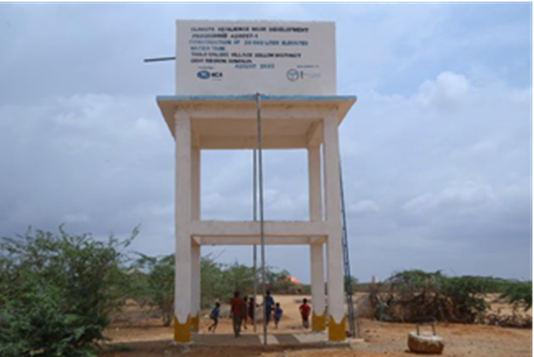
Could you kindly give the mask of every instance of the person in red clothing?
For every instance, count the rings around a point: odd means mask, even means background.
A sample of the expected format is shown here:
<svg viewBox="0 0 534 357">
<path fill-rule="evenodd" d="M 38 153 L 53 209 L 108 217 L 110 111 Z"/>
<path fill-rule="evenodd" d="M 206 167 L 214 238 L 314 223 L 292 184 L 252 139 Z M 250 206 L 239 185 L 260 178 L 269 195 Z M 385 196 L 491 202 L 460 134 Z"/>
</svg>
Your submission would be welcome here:
<svg viewBox="0 0 534 357">
<path fill-rule="evenodd" d="M 309 317 L 311 308 L 309 304 L 306 302 L 308 302 L 306 298 L 304 298 L 302 303 L 299 307 L 300 315 L 301 313 L 302 323 L 304 328 L 309 328 Z"/>
<path fill-rule="evenodd" d="M 230 302 L 231 308 L 231 312 L 233 323 L 234 334 L 236 338 L 240 336 L 241 332 L 241 327 L 243 316 L 245 311 L 245 302 L 240 296 L 240 292 L 235 290 L 234 294 L 234 298 Z"/>
</svg>

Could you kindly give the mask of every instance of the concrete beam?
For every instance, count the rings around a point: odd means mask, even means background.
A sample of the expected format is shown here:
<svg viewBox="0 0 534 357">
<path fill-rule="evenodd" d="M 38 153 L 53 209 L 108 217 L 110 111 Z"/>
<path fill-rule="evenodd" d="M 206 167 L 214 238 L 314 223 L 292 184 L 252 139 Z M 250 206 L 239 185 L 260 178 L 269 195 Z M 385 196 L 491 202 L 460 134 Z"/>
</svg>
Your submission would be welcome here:
<svg viewBox="0 0 534 357">
<path fill-rule="evenodd" d="M 258 147 L 258 141 L 256 136 L 201 136 L 202 149 L 254 149 Z M 262 136 L 262 143 L 264 149 L 282 149 L 303 148 L 307 148 L 307 142 L 305 136 Z"/>
<path fill-rule="evenodd" d="M 256 238 L 260 237 L 260 230 L 258 222 L 252 222 L 248 221 L 244 222 L 214 221 L 193 221 L 191 224 L 191 235 L 202 238 L 210 237 L 214 238 L 221 237 L 235 238 L 236 237 L 247 237 Z M 270 221 L 264 221 L 264 228 L 265 237 L 301 237 L 305 238 L 314 237 L 326 237 L 328 234 L 328 228 L 326 223 L 322 221 L 315 222 L 299 221 L 290 222 Z"/>
<path fill-rule="evenodd" d="M 207 119 L 249 119 L 253 120 L 257 119 L 257 109 L 255 105 L 239 106 L 214 105 L 212 106 L 186 106 L 187 111 L 192 113 L 191 118 L 196 120 Z M 268 120 L 271 119 L 286 119 L 290 120 L 307 119 L 313 119 L 320 120 L 332 108 L 336 108 L 335 104 L 330 107 L 310 105 L 306 107 L 284 106 L 276 106 L 262 107 L 262 119 Z"/>
<path fill-rule="evenodd" d="M 261 245 L 260 237 L 206 237 L 204 238 L 197 238 L 200 245 Z M 303 237 L 265 237 L 265 245 L 307 245 L 312 244 L 311 238 Z M 322 243 L 326 242 L 326 237 L 319 238 L 315 237 L 314 240 L 315 243 Z"/>
</svg>

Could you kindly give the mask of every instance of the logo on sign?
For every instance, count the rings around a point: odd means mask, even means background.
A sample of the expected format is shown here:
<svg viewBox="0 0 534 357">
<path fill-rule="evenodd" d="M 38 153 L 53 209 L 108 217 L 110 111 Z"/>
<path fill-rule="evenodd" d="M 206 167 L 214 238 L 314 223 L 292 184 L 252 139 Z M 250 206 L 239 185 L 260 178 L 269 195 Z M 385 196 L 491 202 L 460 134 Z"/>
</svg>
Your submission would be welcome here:
<svg viewBox="0 0 534 357">
<path fill-rule="evenodd" d="M 287 71 L 286 76 L 289 81 L 293 82 L 299 79 L 299 72 L 295 69 L 291 69 Z"/>
<path fill-rule="evenodd" d="M 201 79 L 205 80 L 210 78 L 210 73 L 207 71 L 200 71 L 197 73 L 197 77 Z"/>
</svg>

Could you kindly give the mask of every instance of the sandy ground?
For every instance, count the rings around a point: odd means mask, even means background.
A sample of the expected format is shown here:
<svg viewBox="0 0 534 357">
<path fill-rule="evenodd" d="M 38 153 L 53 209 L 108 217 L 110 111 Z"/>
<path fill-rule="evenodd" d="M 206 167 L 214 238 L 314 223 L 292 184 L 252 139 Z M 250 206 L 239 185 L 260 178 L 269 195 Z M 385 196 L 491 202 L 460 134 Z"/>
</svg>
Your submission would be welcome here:
<svg viewBox="0 0 534 357">
<path fill-rule="evenodd" d="M 101 357 L 148 357 L 178 355 L 194 357 L 200 356 L 231 357 L 251 356 L 274 357 L 306 357 L 355 356 L 362 357 L 385 356 L 414 356 L 406 350 L 407 334 L 415 329 L 412 324 L 385 323 L 362 318 L 358 322 L 360 342 L 351 344 L 349 347 L 311 348 L 306 347 L 289 349 L 283 346 L 270 346 L 266 349 L 260 346 L 249 345 L 247 341 L 254 338 L 251 325 L 243 331 L 244 337 L 237 342 L 232 336 L 231 319 L 221 318 L 216 334 L 220 336 L 220 341 L 227 341 L 234 345 L 230 346 L 223 342 L 224 346 L 200 346 L 192 345 L 188 347 L 176 346 L 172 343 L 172 327 L 162 327 L 161 321 L 157 316 L 141 311 L 135 306 L 129 306 L 124 313 L 124 318 L 116 322 L 106 333 L 112 340 Z M 488 357 L 499 356 L 521 357 L 532 356 L 532 329 L 504 328 L 493 326 L 452 324 L 437 324 L 437 333 L 445 339 L 445 350 L 442 356 L 455 357 Z M 276 301 L 280 303 L 285 312 L 278 330 L 274 330 L 271 325 L 270 333 L 275 334 L 301 333 L 305 332 L 300 323 L 298 307 L 301 296 L 275 296 Z M 207 334 L 207 326 L 211 323 L 205 314 L 201 318 L 201 333 Z M 258 333 L 263 329 L 258 324 Z M 508 306 L 499 306 L 504 310 Z"/>
</svg>

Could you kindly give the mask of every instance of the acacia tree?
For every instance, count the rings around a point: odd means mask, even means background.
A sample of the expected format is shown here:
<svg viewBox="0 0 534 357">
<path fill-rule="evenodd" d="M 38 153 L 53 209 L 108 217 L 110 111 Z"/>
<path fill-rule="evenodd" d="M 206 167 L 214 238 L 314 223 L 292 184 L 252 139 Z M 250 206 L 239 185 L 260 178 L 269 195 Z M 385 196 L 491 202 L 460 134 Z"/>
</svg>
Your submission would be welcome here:
<svg viewBox="0 0 534 357">
<path fill-rule="evenodd" d="M 380 320 L 412 322 L 431 321 L 446 321 L 466 323 L 473 323 L 483 320 L 490 308 L 485 298 L 487 293 L 504 292 L 501 296 L 517 306 L 522 305 L 527 309 L 531 306 L 532 296 L 531 283 L 520 283 L 492 277 L 468 276 L 448 277 L 439 271 L 433 272 L 425 272 L 421 270 L 407 270 L 395 274 L 381 284 L 372 287 L 370 294 L 371 303 L 375 311 L 375 317 Z"/>
<path fill-rule="evenodd" d="M 109 323 L 109 314 L 122 305 L 123 299 L 121 287 L 124 283 L 124 273 L 122 268 L 127 260 L 127 255 L 124 251 L 138 233 L 137 227 L 129 238 L 122 241 L 112 236 L 105 242 L 94 239 L 90 234 L 74 235 L 69 234 L 60 227 L 59 234 L 38 230 L 34 232 L 30 229 L 25 235 L 14 238 L 0 238 L 0 355 L 8 357 L 45 356 L 94 356 L 95 342 L 103 338 L 103 330 Z"/>
<path fill-rule="evenodd" d="M 138 253 L 140 257 L 135 263 L 130 275 L 136 277 L 132 279 L 131 294 L 142 306 L 149 306 L 157 309 L 161 312 L 164 325 L 169 327 L 174 313 L 174 283 L 175 259 L 173 254 L 157 257 L 151 257 Z M 225 264 L 216 262 L 214 257 L 210 254 L 201 258 L 201 306 L 208 309 L 216 299 L 224 302 L 229 301 L 235 290 L 239 290 L 245 296 L 253 293 L 254 273 L 252 268 L 239 263 Z M 266 280 L 268 288 L 275 292 L 284 290 L 293 283 L 286 279 L 289 275 L 288 271 L 275 272 L 272 267 L 266 267 Z"/>
<path fill-rule="evenodd" d="M 174 280 L 175 258 L 173 254 L 160 257 L 152 257 L 137 253 L 142 257 L 136 261 L 135 267 L 140 270 L 132 273 L 136 275 L 135 283 L 136 287 L 134 295 L 142 305 L 147 305 L 158 308 L 161 313 L 164 326 L 170 326 L 173 319 L 174 311 Z"/>
<path fill-rule="evenodd" d="M 506 287 L 500 297 L 513 305 L 515 310 L 521 306 L 526 311 L 530 309 L 532 305 L 532 282 L 513 282 Z"/>
</svg>

